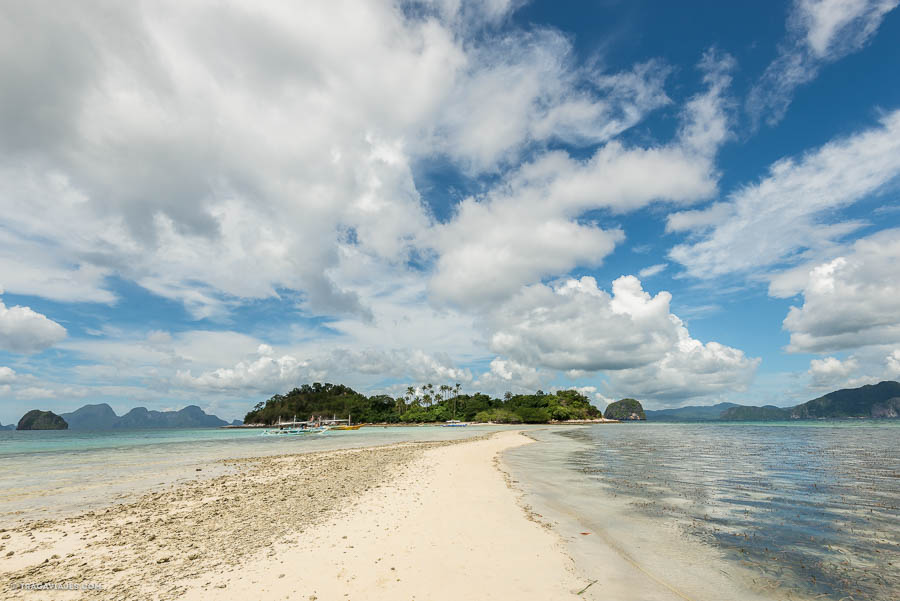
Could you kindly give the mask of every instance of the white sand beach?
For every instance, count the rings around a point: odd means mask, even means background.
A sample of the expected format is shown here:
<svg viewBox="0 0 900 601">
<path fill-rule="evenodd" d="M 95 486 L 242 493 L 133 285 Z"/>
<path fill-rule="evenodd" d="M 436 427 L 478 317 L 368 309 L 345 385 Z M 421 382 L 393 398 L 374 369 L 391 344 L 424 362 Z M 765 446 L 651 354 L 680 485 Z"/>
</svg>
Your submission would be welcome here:
<svg viewBox="0 0 900 601">
<path fill-rule="evenodd" d="M 571 599 L 588 583 L 578 578 L 556 535 L 528 514 L 498 463 L 499 452 L 531 440 L 510 430 L 467 442 L 410 444 L 237 461 L 237 473 L 181 485 L 143 497 L 138 501 L 55 521 L 47 520 L 21 525 L 1 533 L 0 570 L 8 586 L 0 590 L 0 599 L 344 599 Z M 27 590 L 30 585 L 46 583 L 69 586 L 102 586 L 103 591 Z"/>
<path fill-rule="evenodd" d="M 303 533 L 296 544 L 282 545 L 262 553 L 233 572 L 190 580 L 186 599 L 346 599 L 388 600 L 407 599 L 571 599 L 580 587 L 555 535 L 527 517 L 497 466 L 497 454 L 506 448 L 531 442 L 516 432 L 503 432 L 481 440 L 426 450 L 419 458 L 405 465 L 402 473 L 384 485 L 368 491 L 343 512 Z"/>
</svg>

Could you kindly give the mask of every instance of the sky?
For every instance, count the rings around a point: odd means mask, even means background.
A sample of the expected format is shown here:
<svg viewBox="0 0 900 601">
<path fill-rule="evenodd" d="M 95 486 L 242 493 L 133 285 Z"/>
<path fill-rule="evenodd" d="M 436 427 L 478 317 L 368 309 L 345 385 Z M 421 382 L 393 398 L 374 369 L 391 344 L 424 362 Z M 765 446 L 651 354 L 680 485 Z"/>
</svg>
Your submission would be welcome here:
<svg viewBox="0 0 900 601">
<path fill-rule="evenodd" d="M 193 403 L 226 419 L 240 418 L 255 403 L 309 381 L 344 383 L 364 393 L 400 394 L 410 385 L 447 383 L 495 394 L 578 388 L 602 409 L 609 400 L 634 396 L 648 409 L 729 402 L 790 406 L 835 389 L 900 377 L 900 0 L 796 0 L 792 2 L 487 1 L 122 2 L 78 2 L 0 2 L 0 420 L 10 424 L 31 408 L 69 411 L 88 403 L 108 403 L 120 414 L 135 406 L 174 410 Z"/>
</svg>

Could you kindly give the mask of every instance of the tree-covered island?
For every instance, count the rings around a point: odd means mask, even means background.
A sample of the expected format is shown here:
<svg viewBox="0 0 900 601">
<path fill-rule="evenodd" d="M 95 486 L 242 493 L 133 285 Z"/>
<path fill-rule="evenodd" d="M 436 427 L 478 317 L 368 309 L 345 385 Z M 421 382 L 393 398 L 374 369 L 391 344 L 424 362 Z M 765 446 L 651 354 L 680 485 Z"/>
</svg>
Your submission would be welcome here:
<svg viewBox="0 0 900 601">
<path fill-rule="evenodd" d="M 296 388 L 283 395 L 275 395 L 266 401 L 258 403 L 244 418 L 244 424 L 273 424 L 282 419 L 305 419 L 311 415 L 336 416 L 343 419 L 350 416 L 355 423 L 416 423 L 439 422 L 455 419 L 466 421 L 506 423 L 547 423 L 553 421 L 580 420 L 594 420 L 601 418 L 601 411 L 590 403 L 587 397 L 575 390 L 561 390 L 554 393 L 546 393 L 540 390 L 532 394 L 507 394 L 501 400 L 485 394 L 461 394 L 459 385 L 439 385 L 427 384 L 420 387 L 409 387 L 404 395 L 396 398 L 386 395 L 366 396 L 344 385 L 325 383 L 312 383 Z"/>
</svg>

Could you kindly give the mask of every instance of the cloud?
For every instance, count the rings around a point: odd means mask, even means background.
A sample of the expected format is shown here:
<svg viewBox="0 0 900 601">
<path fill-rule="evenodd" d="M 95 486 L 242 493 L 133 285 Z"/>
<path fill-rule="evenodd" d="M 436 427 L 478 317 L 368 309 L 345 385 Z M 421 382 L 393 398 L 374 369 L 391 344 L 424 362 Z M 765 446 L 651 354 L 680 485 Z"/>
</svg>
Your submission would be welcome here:
<svg viewBox="0 0 900 601">
<path fill-rule="evenodd" d="M 873 345 L 900 345 L 900 288 L 896 281 L 896 266 L 900 256 L 900 230 L 892 229 L 858 240 L 840 256 L 830 261 L 809 267 L 800 289 L 803 299 L 802 306 L 792 306 L 783 323 L 784 329 L 790 332 L 790 343 L 787 348 L 790 352 L 828 352 L 853 349 Z"/>
<path fill-rule="evenodd" d="M 234 392 L 282 391 L 293 387 L 307 380 L 314 373 L 309 367 L 309 363 L 288 355 L 279 357 L 261 356 L 253 361 L 242 361 L 230 368 L 220 368 L 193 376 L 190 371 L 177 371 L 175 382 L 180 385 L 206 391 Z"/>
<path fill-rule="evenodd" d="M 472 374 L 467 370 L 456 367 L 446 354 L 430 355 L 420 350 L 380 350 L 376 349 L 354 350 L 340 348 L 299 358 L 294 355 L 274 355 L 270 347 L 259 349 L 257 358 L 241 361 L 230 367 L 222 367 L 200 373 L 195 376 L 190 370 L 178 370 L 174 380 L 176 384 L 204 392 L 217 391 L 231 394 L 246 393 L 271 394 L 289 389 L 309 380 L 321 381 L 360 374 L 385 378 L 395 378 L 418 382 L 472 382 Z"/>
<path fill-rule="evenodd" d="M 420 4 L 421 10 L 400 10 L 390 3 L 355 5 L 309 1 L 300 12 L 290 2 L 273 2 L 261 7 L 187 5 L 171 2 L 149 5 L 20 8 L 4 4 L 0 18 L 0 85 L 9 92 L 0 101 L 4 134 L 0 147 L 0 269 L 11 273 L 6 290 L 61 300 L 113 303 L 112 278 L 130 280 L 158 295 L 181 302 L 195 318 L 221 318 L 249 299 L 278 297 L 278 290 L 300 291 L 309 312 L 367 320 L 374 315 L 357 291 L 340 287 L 333 278 L 347 245 L 388 264 L 402 264 L 430 248 L 433 218 L 415 186 L 411 166 L 424 159 L 445 158 L 474 173 L 501 174 L 549 144 L 595 145 L 609 140 L 670 101 L 663 89 L 668 68 L 652 60 L 615 73 L 577 64 L 569 38 L 552 29 L 498 27 L 521 3 L 498 1 L 488 3 L 448 2 Z M 615 238 L 582 227 L 574 256 L 552 262 L 547 269 L 607 253 Z"/>
<path fill-rule="evenodd" d="M 859 365 L 858 361 L 852 357 L 842 361 L 834 357 L 826 357 L 822 359 L 815 359 L 811 360 L 809 369 L 807 373 L 810 378 L 810 387 L 820 389 L 829 389 L 833 388 L 838 384 L 846 380 L 852 373 L 858 369 Z"/>
<path fill-rule="evenodd" d="M 761 359 L 747 357 L 741 350 L 712 341 L 705 344 L 691 337 L 686 327 L 676 318 L 677 341 L 665 354 L 662 359 L 648 365 L 608 373 L 608 388 L 619 395 L 653 400 L 662 405 L 681 403 L 685 400 L 746 390 L 752 382 Z"/>
<path fill-rule="evenodd" d="M 805 375 L 808 379 L 808 390 L 812 393 L 819 394 L 845 388 L 854 388 L 883 381 L 900 379 L 900 351 L 894 343 L 884 345 L 870 345 L 856 349 L 844 359 L 828 356 L 810 361 L 810 366 Z"/>
<path fill-rule="evenodd" d="M 644 268 L 639 271 L 639 276 L 642 278 L 646 278 L 651 277 L 657 275 L 666 269 L 669 264 L 663 263 L 657 264 Z"/>
<path fill-rule="evenodd" d="M 15 391 L 15 397 L 19 400 L 36 400 L 55 399 L 57 396 L 57 392 L 50 388 L 29 386 L 19 389 Z"/>
<path fill-rule="evenodd" d="M 666 146 L 628 147 L 615 140 L 603 145 L 591 157 L 581 161 L 560 150 L 544 153 L 510 173 L 508 177 L 481 197 L 463 199 L 450 223 L 436 225 L 427 243 L 438 254 L 430 286 L 433 300 L 461 307 L 479 307 L 502 301 L 522 287 L 552 275 L 563 274 L 578 266 L 597 267 L 625 237 L 619 229 L 605 229 L 580 217 L 587 211 L 602 209 L 615 213 L 633 212 L 657 201 L 688 205 L 715 194 L 717 175 L 712 162 L 717 149 L 728 137 L 725 95 L 734 63 L 730 57 L 707 51 L 700 65 L 707 88 L 684 105 L 678 137 Z"/>
<path fill-rule="evenodd" d="M 305 379 L 332 374 L 364 389 L 378 377 L 473 380 L 465 366 L 488 360 L 479 323 L 489 323 L 499 305 L 514 312 L 517 295 L 554 299 L 556 289 L 541 284 L 581 266 L 598 266 L 625 237 L 620 228 L 597 221 L 662 203 L 686 207 L 717 194 L 716 153 L 731 134 L 729 87 L 734 60 L 712 50 L 699 61 L 705 86 L 678 108 L 673 138 L 628 143 L 616 138 L 671 101 L 664 90 L 671 68 L 654 59 L 611 72 L 579 61 L 570 38 L 555 29 L 516 26 L 508 19 L 520 1 L 351 4 L 270 2 L 261 7 L 189 5 L 166 0 L 154 5 L 0 7 L 0 85 L 11 92 L 0 99 L 0 272 L 8 273 L 7 290 L 65 301 L 115 303 L 114 283 L 121 280 L 183 304 L 192 317 L 226 320 L 235 309 L 261 298 L 279 300 L 305 316 L 328 316 L 321 326 L 247 335 L 234 332 L 128 332 L 60 343 L 80 364 L 56 378 L 72 376 L 101 394 L 153 399 L 274 393 Z M 666 309 L 650 319 L 652 332 L 622 331 L 639 362 L 562 347 L 557 362 L 569 371 L 620 364 L 629 368 L 661 361 L 680 336 Z M 421 195 L 412 173 L 424 161 L 446 162 L 486 186 L 440 223 Z M 535 383 L 548 376 L 550 368 L 498 356 L 483 381 Z M 669 304 L 663 293 L 647 300 L 626 281 L 607 301 L 610 322 L 645 319 L 636 313 L 611 309 L 634 295 L 636 305 Z M 561 315 L 578 322 L 570 306 L 592 303 L 597 284 L 560 304 Z"/>
<path fill-rule="evenodd" d="M 898 0 L 795 0 L 788 19 L 786 38 L 779 44 L 777 57 L 767 68 L 748 96 L 746 107 L 755 123 L 764 120 L 770 125 L 778 123 L 787 111 L 797 88 L 814 80 L 824 66 L 861 49 L 877 31 L 884 17 L 898 5 Z"/>
<path fill-rule="evenodd" d="M 10 351 L 15 353 L 30 354 L 42 351 L 65 339 L 66 331 L 63 326 L 28 307 L 18 306 L 8 307 L 0 300 L 0 349 Z"/>
<path fill-rule="evenodd" d="M 523 364 L 558 370 L 581 370 L 590 372 L 621 369 L 650 363 L 661 358 L 675 340 L 675 330 L 668 311 L 671 294 L 662 291 L 655 298 L 643 291 L 639 281 L 632 276 L 623 276 L 613 282 L 612 295 L 598 288 L 595 278 L 586 276 L 579 280 L 569 279 L 552 287 L 540 284 L 525 288 L 490 316 L 490 350 Z"/>
<path fill-rule="evenodd" d="M 11 383 L 16 380 L 16 372 L 11 368 L 4 366 L 0 366 L 0 384 L 6 385 Z"/>
<path fill-rule="evenodd" d="M 580 264 L 596 266 L 625 238 L 620 230 L 607 231 L 593 224 L 580 224 L 564 218 L 528 214 L 527 210 L 512 203 L 483 204 L 469 198 L 460 205 L 457 217 L 452 224 L 443 228 L 439 242 L 443 249 L 436 265 L 436 272 L 431 282 L 431 292 L 436 299 L 459 306 L 484 306 L 503 299 L 523 284 L 539 280 L 547 274 L 566 272 Z"/>
<path fill-rule="evenodd" d="M 491 171 L 516 159 L 521 151 L 530 145 L 556 141 L 580 145 L 588 145 L 607 141 L 640 121 L 645 114 L 671 102 L 662 89 L 669 69 L 653 61 L 637 65 L 631 71 L 609 74 L 575 67 L 571 42 L 560 32 L 544 29 L 524 34 L 505 35 L 475 49 L 469 57 L 468 67 L 459 74 L 464 84 L 454 88 L 425 141 L 435 149 L 441 150 L 471 173 Z"/>
<path fill-rule="evenodd" d="M 714 204 L 706 210 L 675 213 L 668 217 L 668 231 L 691 231 L 695 238 L 671 248 L 669 257 L 683 265 L 691 277 L 712 278 L 735 272 L 750 273 L 789 261 L 796 262 L 834 248 L 840 239 L 862 227 L 864 223 L 858 221 L 826 222 L 835 212 L 882 190 L 900 174 L 900 110 L 884 115 L 879 126 L 827 144 L 798 158 L 783 159 L 771 165 L 768 176 L 756 184 L 741 188 L 732 193 L 726 202 Z"/>
<path fill-rule="evenodd" d="M 474 383 L 475 387 L 489 394 L 501 396 L 507 392 L 520 393 L 532 393 L 538 389 L 547 381 L 549 375 L 546 371 L 524 365 L 512 360 L 496 357 L 491 362 L 488 370 L 480 375 Z"/>
<path fill-rule="evenodd" d="M 896 380 L 896 379 L 900 379 L 900 349 L 892 351 L 890 355 L 887 356 L 885 361 L 888 378 Z"/>
<path fill-rule="evenodd" d="M 664 291 L 652 296 L 644 291 L 639 280 L 633 276 L 622 276 L 613 282 L 611 295 L 598 288 L 594 278 L 569 279 L 550 286 L 540 284 L 527 287 L 491 315 L 489 327 L 493 333 L 490 340 L 491 350 L 521 366 L 571 372 L 574 376 L 583 376 L 593 372 L 603 372 L 608 378 L 609 395 L 638 396 L 663 402 L 680 400 L 745 388 L 752 379 L 760 359 L 747 358 L 742 351 L 714 342 L 703 343 L 691 337 L 683 322 L 668 310 L 672 295 Z"/>
</svg>

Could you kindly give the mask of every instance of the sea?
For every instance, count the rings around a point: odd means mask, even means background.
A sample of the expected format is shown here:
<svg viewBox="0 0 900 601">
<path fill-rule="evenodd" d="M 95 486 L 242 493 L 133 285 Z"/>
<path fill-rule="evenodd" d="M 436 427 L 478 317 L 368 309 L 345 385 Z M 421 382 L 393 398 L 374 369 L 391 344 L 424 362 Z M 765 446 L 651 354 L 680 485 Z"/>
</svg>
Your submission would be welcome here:
<svg viewBox="0 0 900 601">
<path fill-rule="evenodd" d="M 743 423 L 626 423 L 571 429 L 546 429 L 529 433 L 540 442 L 507 451 L 505 459 L 533 510 L 562 533 L 587 582 L 598 581 L 581 596 L 603 600 L 603 579 L 618 578 L 634 581 L 634 599 L 786 599 L 900 601 L 900 421 L 844 420 L 834 421 Z"/>
<path fill-rule="evenodd" d="M 558 531 L 585 584 L 581 599 L 608 599 L 613 581 L 630 591 L 628 598 L 640 601 L 754 601 L 758 600 L 899 601 L 900 589 L 900 421 L 848 420 L 834 421 L 743 423 L 626 423 L 571 427 L 535 426 L 525 430 L 537 443 L 506 450 L 502 464 L 536 520 Z M 360 430 L 299 437 L 264 436 L 256 429 L 235 429 L 0 432 L 0 529 L 31 519 L 54 518 L 139 497 L 142 493 L 192 479 L 213 477 L 234 468 L 220 459 L 321 451 L 413 441 L 434 441 L 469 437 L 510 427 L 471 426 L 465 428 L 417 427 L 365 427 Z"/>
</svg>

